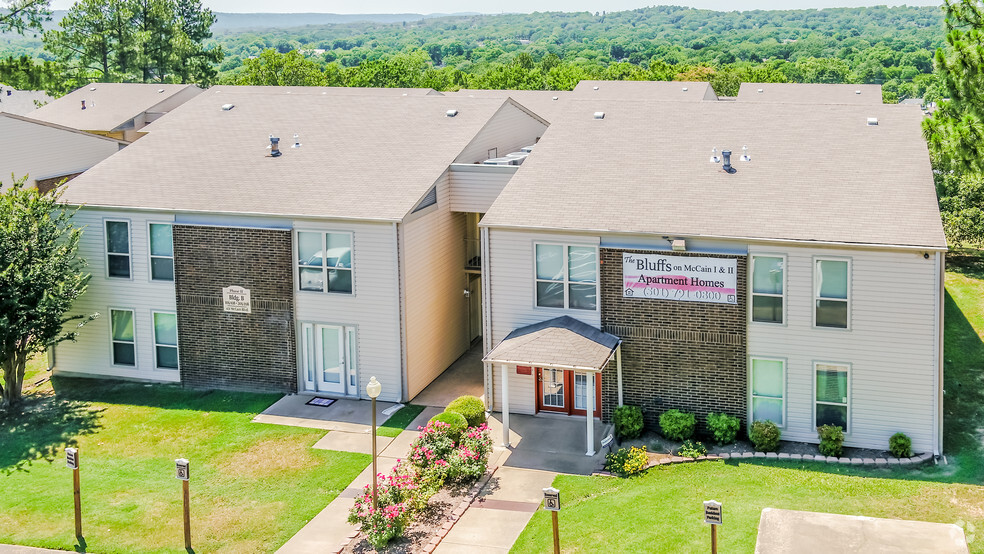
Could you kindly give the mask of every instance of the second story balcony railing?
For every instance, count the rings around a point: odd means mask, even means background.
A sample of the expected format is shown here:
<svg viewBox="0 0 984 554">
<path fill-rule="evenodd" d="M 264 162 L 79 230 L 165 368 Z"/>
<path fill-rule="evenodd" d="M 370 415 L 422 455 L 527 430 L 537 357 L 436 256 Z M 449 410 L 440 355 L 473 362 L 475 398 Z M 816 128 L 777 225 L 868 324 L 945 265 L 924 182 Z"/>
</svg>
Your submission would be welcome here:
<svg viewBox="0 0 984 554">
<path fill-rule="evenodd" d="M 465 243 L 465 270 L 481 270 L 481 247 L 479 239 L 464 239 Z"/>
</svg>

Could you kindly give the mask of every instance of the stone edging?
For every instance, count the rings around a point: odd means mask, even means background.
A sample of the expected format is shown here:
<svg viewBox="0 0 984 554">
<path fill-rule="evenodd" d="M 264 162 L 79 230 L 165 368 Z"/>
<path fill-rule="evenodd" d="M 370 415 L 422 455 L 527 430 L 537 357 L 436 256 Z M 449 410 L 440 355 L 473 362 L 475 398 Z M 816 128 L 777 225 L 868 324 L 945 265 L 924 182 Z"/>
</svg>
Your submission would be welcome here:
<svg viewBox="0 0 984 554">
<path fill-rule="evenodd" d="M 924 463 L 933 459 L 933 454 L 925 453 L 908 458 L 852 458 L 805 454 L 795 454 L 768 452 L 747 451 L 745 452 L 714 454 L 694 458 L 679 456 L 672 456 L 649 462 L 646 469 L 657 466 L 704 461 L 735 459 L 763 459 L 789 461 L 808 461 L 833 464 L 854 465 L 882 467 L 890 467 L 912 466 Z M 593 476 L 609 476 L 613 475 L 602 467 L 594 472 Z"/>
<path fill-rule="evenodd" d="M 474 484 L 469 489 L 466 495 L 452 511 L 445 523 L 441 527 L 437 529 L 423 549 L 422 552 L 429 554 L 433 552 L 475 499 L 498 468 L 498 466 L 493 466 Z M 345 540 L 342 541 L 335 550 L 331 551 L 334 554 L 339 554 L 360 536 L 361 532 L 358 528 L 348 534 Z"/>
</svg>

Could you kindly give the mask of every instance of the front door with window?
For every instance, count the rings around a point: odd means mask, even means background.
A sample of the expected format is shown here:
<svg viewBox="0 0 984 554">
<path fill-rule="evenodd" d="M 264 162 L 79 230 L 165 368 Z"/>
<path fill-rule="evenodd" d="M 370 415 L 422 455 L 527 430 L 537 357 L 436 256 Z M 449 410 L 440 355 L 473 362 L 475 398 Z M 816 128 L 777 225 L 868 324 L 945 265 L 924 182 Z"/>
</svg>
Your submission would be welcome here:
<svg viewBox="0 0 984 554">
<path fill-rule="evenodd" d="M 590 374 L 586 372 L 578 372 L 548 368 L 536 368 L 537 400 L 537 412 L 541 411 L 563 413 L 570 415 L 586 415 L 588 400 L 588 394 L 587 385 Z M 601 387 L 601 373 L 594 373 L 595 382 L 594 387 L 595 406 L 594 417 L 600 417 L 601 411 L 600 391 Z"/>
<path fill-rule="evenodd" d="M 356 331 L 354 327 L 303 323 L 301 327 L 302 351 L 301 362 L 304 387 L 305 392 L 315 392 L 354 396 L 358 395 Z"/>
</svg>

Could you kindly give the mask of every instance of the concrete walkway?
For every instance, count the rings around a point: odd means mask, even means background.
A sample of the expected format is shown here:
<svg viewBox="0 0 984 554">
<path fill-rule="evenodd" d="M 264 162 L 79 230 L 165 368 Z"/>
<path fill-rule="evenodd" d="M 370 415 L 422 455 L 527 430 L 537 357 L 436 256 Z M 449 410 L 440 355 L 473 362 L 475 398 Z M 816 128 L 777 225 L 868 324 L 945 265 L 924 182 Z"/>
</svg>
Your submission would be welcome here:
<svg viewBox="0 0 984 554">
<path fill-rule="evenodd" d="M 484 399 L 484 365 L 482 361 L 482 344 L 479 342 L 474 345 L 413 399 L 412 403 L 426 406 L 445 407 L 452 401 L 462 395 L 473 395 Z"/>
</svg>

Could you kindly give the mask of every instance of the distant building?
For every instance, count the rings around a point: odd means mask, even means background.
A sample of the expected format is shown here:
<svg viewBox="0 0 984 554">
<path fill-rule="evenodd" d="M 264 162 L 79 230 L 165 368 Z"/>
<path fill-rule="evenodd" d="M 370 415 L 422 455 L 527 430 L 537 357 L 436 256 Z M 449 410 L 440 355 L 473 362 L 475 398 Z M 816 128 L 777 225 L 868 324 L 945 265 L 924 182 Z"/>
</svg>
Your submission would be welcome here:
<svg viewBox="0 0 984 554">
<path fill-rule="evenodd" d="M 11 113 L 17 115 L 24 115 L 35 110 L 54 99 L 43 91 L 21 90 L 0 83 L 0 112 Z"/>
</svg>

